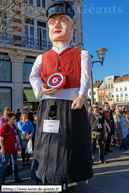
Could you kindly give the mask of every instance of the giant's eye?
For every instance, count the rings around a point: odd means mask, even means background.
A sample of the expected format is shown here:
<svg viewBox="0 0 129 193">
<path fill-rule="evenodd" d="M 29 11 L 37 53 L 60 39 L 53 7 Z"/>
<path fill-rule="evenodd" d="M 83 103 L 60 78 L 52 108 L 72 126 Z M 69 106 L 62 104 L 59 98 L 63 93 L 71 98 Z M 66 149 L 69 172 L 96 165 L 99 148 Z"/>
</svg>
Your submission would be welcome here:
<svg viewBox="0 0 129 193">
<path fill-rule="evenodd" d="M 66 23 L 66 19 L 62 19 L 62 23 Z"/>
<path fill-rule="evenodd" d="M 50 20 L 49 23 L 50 25 L 54 25 L 54 21 L 52 20 Z"/>
</svg>

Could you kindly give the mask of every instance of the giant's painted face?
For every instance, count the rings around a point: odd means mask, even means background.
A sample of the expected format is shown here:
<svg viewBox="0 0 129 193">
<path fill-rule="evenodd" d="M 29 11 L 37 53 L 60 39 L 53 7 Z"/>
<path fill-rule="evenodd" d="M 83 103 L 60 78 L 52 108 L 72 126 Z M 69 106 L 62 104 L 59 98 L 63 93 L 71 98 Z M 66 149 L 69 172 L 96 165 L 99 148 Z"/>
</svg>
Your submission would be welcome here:
<svg viewBox="0 0 129 193">
<path fill-rule="evenodd" d="M 59 14 L 61 15 L 55 15 L 51 17 L 48 21 L 49 31 L 49 37 L 51 41 L 52 42 L 56 41 L 65 43 L 69 43 L 71 41 L 73 33 L 74 25 L 74 23 L 72 19 L 67 15 Z"/>
</svg>

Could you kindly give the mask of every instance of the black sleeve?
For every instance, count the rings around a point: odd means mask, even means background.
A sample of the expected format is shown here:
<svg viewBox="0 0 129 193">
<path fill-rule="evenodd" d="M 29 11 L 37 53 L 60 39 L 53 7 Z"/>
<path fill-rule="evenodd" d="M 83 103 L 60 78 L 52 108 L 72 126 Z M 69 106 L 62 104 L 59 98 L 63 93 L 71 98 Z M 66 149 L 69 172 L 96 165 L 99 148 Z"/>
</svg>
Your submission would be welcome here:
<svg viewBox="0 0 129 193">
<path fill-rule="evenodd" d="M 102 117 L 102 123 L 105 123 L 105 116 L 103 112 Z"/>
</svg>

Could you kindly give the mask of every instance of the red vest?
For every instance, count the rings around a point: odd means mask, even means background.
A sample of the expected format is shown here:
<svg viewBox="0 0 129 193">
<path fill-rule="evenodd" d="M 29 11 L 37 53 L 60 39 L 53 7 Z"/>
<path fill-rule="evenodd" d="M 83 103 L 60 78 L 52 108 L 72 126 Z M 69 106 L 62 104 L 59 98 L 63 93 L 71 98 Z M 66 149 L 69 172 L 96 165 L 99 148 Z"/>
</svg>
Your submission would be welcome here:
<svg viewBox="0 0 129 193">
<path fill-rule="evenodd" d="M 79 88 L 80 84 L 81 65 L 81 50 L 74 48 L 68 47 L 70 48 L 66 48 L 62 53 L 58 54 L 53 50 L 52 49 L 42 55 L 42 62 L 41 66 L 40 71 L 41 78 L 44 83 L 46 83 L 49 76 L 57 72 L 62 72 L 66 77 L 66 85 L 62 88 Z"/>
</svg>

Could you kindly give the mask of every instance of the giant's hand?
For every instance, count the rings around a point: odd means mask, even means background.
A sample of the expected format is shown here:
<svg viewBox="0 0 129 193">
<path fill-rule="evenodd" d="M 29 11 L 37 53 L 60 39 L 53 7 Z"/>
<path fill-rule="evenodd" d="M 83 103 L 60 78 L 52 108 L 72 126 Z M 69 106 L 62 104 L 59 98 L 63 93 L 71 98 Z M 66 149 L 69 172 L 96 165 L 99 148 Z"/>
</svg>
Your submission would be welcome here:
<svg viewBox="0 0 129 193">
<path fill-rule="evenodd" d="M 86 97 L 83 95 L 79 95 L 73 102 L 71 106 L 71 109 L 76 110 L 77 109 L 81 109 L 84 103 Z"/>
<path fill-rule="evenodd" d="M 58 90 L 53 88 L 47 88 L 46 84 L 45 86 L 44 84 L 41 88 L 42 92 L 43 93 L 47 95 L 51 95 L 50 96 L 56 93 Z"/>
</svg>

